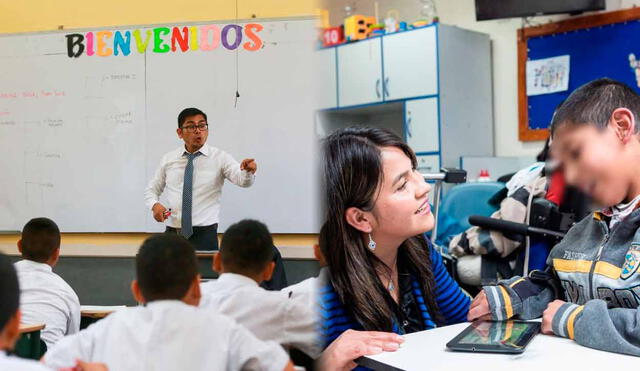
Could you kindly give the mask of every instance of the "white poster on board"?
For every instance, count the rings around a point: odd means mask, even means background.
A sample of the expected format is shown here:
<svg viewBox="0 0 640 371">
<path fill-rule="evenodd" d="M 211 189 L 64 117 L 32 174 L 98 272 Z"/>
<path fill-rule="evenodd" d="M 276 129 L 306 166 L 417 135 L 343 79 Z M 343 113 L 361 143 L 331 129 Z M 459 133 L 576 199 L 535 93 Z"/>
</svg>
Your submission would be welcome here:
<svg viewBox="0 0 640 371">
<path fill-rule="evenodd" d="M 526 68 L 527 96 L 532 96 L 546 94 L 564 91 L 568 90 L 570 65 L 570 55 L 563 55 L 563 56 L 527 61 Z"/>
</svg>

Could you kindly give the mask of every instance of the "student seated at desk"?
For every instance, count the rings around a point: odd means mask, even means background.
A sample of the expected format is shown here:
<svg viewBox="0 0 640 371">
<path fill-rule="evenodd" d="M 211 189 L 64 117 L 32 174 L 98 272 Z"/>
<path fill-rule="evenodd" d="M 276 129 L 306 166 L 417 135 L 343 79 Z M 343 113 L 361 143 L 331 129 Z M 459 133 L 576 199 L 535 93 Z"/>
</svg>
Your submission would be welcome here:
<svg viewBox="0 0 640 371">
<path fill-rule="evenodd" d="M 61 239 L 59 229 L 55 222 L 47 218 L 36 218 L 31 220 L 24 226 L 18 247 L 23 259 L 15 264 L 20 284 L 20 298 L 23 323 L 42 323 L 47 324 L 40 336 L 49 348 L 59 340 L 66 335 L 78 333 L 80 325 L 80 305 L 78 297 L 74 291 L 62 278 L 51 270 L 59 260 Z"/>
<path fill-rule="evenodd" d="M 582 345 L 608 351 L 640 356 L 640 221 L 640 173 L 637 168 L 640 157 L 640 96 L 627 85 L 608 79 L 597 79 L 576 89 L 560 106 L 552 118 L 552 152 L 563 168 L 567 184 L 579 187 L 605 209 L 586 217 L 570 229 L 562 241 L 553 248 L 548 259 L 549 271 L 544 273 L 534 271 L 528 278 L 515 277 L 496 286 L 487 286 L 473 301 L 468 319 L 489 318 L 503 320 L 513 317 L 528 319 L 542 316 L 542 332 L 573 339 Z"/>
<path fill-rule="evenodd" d="M 36 361 L 10 356 L 6 352 L 12 351 L 16 343 L 20 336 L 20 331 L 21 313 L 19 307 L 20 292 L 17 274 L 14 267 L 6 256 L 0 254 L 0 370 L 5 371 L 52 371 L 50 369 L 41 364 Z M 95 364 L 91 365 L 79 361 L 74 363 L 76 371 L 102 370 L 106 370 L 105 365 Z"/>
<path fill-rule="evenodd" d="M 318 261 L 320 268 L 318 276 L 308 278 L 295 284 L 286 287 L 280 290 L 286 293 L 291 298 L 295 300 L 300 300 L 306 302 L 312 309 L 315 315 L 317 315 L 318 293 L 321 286 L 326 282 L 327 276 L 327 272 L 326 263 L 321 252 L 321 246 L 326 243 L 326 224 L 321 227 L 318 244 L 313 245 L 314 257 Z"/>
<path fill-rule="evenodd" d="M 275 341 L 283 345 L 295 347 L 313 358 L 319 354 L 319 348 L 316 333 L 316 315 L 306 301 L 293 299 L 285 292 L 277 291 L 268 291 L 260 287 L 259 283 L 270 278 L 274 268 L 271 233 L 263 223 L 252 220 L 243 220 L 229 227 L 222 237 L 220 252 L 214 256 L 214 269 L 221 274 L 219 278 L 202 284 L 202 297 L 201 307 L 228 315 L 253 332 L 259 339 Z"/>
<path fill-rule="evenodd" d="M 344 332 L 327 347 L 316 360 L 316 367 L 321 370 L 342 371 L 348 371 L 356 366 L 353 360 L 363 356 L 377 354 L 383 351 L 395 351 L 404 340 L 401 336 L 391 333 L 368 331 L 360 331 L 348 330 Z M 323 248 L 326 244 L 326 222 L 320 230 L 318 244 L 314 245 L 314 254 L 321 268 L 317 277 L 312 277 L 285 288 L 281 290 L 294 299 L 303 301 L 312 307 L 315 315 L 317 315 L 318 295 L 321 287 L 326 284 L 328 277 L 328 272 L 325 259 L 322 255 Z"/>
<path fill-rule="evenodd" d="M 142 245 L 136 257 L 136 279 L 132 283 L 132 291 L 136 300 L 145 306 L 121 309 L 74 335 L 65 338 L 48 351 L 43 358 L 44 364 L 55 367 L 70 367 L 76 359 L 104 362 L 112 371 L 147 370 L 166 371 L 183 370 L 267 370 L 280 371 L 293 369 L 288 356 L 278 343 L 260 341 L 245 328 L 232 319 L 217 312 L 198 308 L 201 296 L 197 262 L 194 247 L 180 235 L 163 234 L 150 237 Z"/>
</svg>

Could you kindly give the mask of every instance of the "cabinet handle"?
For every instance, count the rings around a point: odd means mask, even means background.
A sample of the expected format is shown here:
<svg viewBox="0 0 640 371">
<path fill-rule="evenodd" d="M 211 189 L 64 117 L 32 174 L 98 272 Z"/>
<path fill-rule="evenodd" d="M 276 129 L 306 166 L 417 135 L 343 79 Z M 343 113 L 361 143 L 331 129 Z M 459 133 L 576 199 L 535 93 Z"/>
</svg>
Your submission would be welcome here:
<svg viewBox="0 0 640 371">
<path fill-rule="evenodd" d="M 380 87 L 380 83 L 381 81 L 382 80 L 378 79 L 376 81 L 376 92 L 377 98 L 381 98 Z"/>
<path fill-rule="evenodd" d="M 389 79 L 387 76 L 384 81 L 383 87 L 383 91 L 385 96 L 388 97 L 390 96 L 389 91 Z"/>
</svg>

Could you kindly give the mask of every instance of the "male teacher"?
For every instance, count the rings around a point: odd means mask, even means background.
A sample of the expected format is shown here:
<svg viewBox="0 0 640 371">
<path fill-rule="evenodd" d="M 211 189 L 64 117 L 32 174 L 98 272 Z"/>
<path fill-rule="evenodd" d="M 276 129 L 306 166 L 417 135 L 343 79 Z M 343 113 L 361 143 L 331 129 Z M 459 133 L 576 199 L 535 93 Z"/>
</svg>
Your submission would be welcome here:
<svg viewBox="0 0 640 371">
<path fill-rule="evenodd" d="M 145 200 L 147 207 L 151 209 L 155 220 L 166 224 L 166 232 L 181 234 L 191 242 L 198 251 L 218 250 L 217 230 L 220 210 L 220 199 L 225 179 L 241 187 L 248 187 L 253 184 L 257 165 L 254 159 L 244 159 L 240 164 L 227 153 L 206 143 L 208 136 L 207 114 L 196 108 L 186 108 L 178 116 L 177 136 L 185 142 L 183 146 L 164 155 L 158 169 L 145 191 Z M 160 195 L 165 191 L 168 201 L 166 206 L 159 202 Z"/>
</svg>

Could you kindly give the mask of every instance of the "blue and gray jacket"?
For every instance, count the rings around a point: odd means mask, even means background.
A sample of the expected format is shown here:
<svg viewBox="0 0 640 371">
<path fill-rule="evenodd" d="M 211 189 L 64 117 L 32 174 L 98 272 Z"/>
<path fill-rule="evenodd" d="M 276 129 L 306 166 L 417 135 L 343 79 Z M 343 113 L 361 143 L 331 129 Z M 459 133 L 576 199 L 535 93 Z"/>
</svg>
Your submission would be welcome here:
<svg viewBox="0 0 640 371">
<path fill-rule="evenodd" d="M 640 356 L 640 227 L 640 208 L 609 229 L 609 217 L 599 212 L 587 217 L 570 229 L 564 239 L 552 249 L 547 262 L 555 277 L 547 282 L 537 279 L 536 272 L 526 278 L 516 277 L 501 282 L 496 286 L 484 287 L 493 317 L 499 320 L 515 317 L 529 319 L 540 317 L 550 302 L 556 299 L 562 299 L 566 301 L 555 314 L 552 323 L 553 333 L 576 340 L 579 344 L 597 349 Z"/>
</svg>

